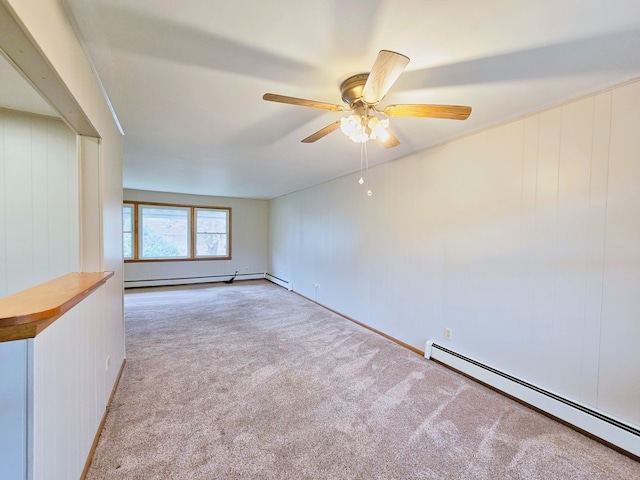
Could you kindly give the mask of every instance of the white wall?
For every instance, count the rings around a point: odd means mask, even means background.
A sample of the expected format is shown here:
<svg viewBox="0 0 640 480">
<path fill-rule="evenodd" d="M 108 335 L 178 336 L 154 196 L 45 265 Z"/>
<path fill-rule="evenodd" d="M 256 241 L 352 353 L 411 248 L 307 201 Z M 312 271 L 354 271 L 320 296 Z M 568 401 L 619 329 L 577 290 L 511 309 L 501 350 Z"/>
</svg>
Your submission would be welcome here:
<svg viewBox="0 0 640 480">
<path fill-rule="evenodd" d="M 29 346 L 30 339 L 17 341 L 0 343 L 0 460 L 5 478 L 10 480 L 27 478 L 28 436 L 28 414 L 29 384 L 28 380 Z"/>
<path fill-rule="evenodd" d="M 238 270 L 238 279 L 262 278 L 267 268 L 268 201 L 259 200 L 153 192 L 124 189 L 124 200 L 131 201 L 165 203 L 185 205 L 232 207 L 232 258 L 228 260 L 214 260 L 163 262 L 129 262 L 125 264 L 124 277 L 126 286 L 191 283 L 226 280 Z"/>
<path fill-rule="evenodd" d="M 0 109 L 0 298 L 70 272 L 79 270 L 79 200 L 78 157 L 76 147 L 76 136 L 61 120 Z M 0 388 L 3 414 L 0 420 L 0 444 L 4 444 L 0 456 L 4 463 L 10 465 L 8 478 L 21 478 L 21 474 L 26 474 L 28 439 L 26 427 L 31 395 L 27 395 L 29 371 L 28 340 L 0 343 Z"/>
<path fill-rule="evenodd" d="M 270 206 L 270 246 L 269 273 L 293 283 L 293 290 L 422 350 L 428 338 L 525 380 L 638 425 L 640 420 L 640 349 L 636 348 L 640 333 L 640 158 L 640 83 L 632 83 L 371 169 L 370 174 L 374 195 L 368 199 L 355 174 L 273 200 Z M 444 327 L 452 328 L 453 340 L 443 340 Z"/>
<path fill-rule="evenodd" d="M 77 479 L 82 472 L 98 427 L 105 412 L 105 400 L 111 395 L 112 385 L 104 372 L 118 370 L 118 365 L 109 365 L 107 371 L 108 344 L 103 338 L 109 336 L 106 325 L 108 290 L 102 286 L 33 339 L 33 396 L 35 400 L 33 410 L 34 426 L 33 437 L 34 479 Z"/>
<path fill-rule="evenodd" d="M 25 245 L 17 245 L 13 237 L 6 243 L 5 256 L 0 259 L 0 266 L 13 260 L 8 257 L 21 255 L 24 247 L 33 251 L 33 260 L 27 258 L 22 265 L 16 265 L 9 278 L 21 279 L 18 290 L 59 275 L 82 268 L 113 271 L 114 275 L 105 285 L 43 332 L 44 337 L 25 342 L 33 347 L 23 362 L 21 353 L 9 355 L 14 373 L 27 364 L 28 401 L 15 413 L 28 412 L 29 430 L 3 431 L 1 436 L 18 439 L 25 431 L 30 437 L 27 448 L 32 450 L 26 468 L 16 467 L 14 478 L 47 479 L 78 478 L 124 359 L 124 329 L 122 273 L 122 138 L 84 53 L 59 0 L 0 0 L 38 49 L 19 52 L 23 55 L 13 60 L 20 66 L 42 65 L 42 58 L 54 71 L 34 83 L 48 82 L 57 85 L 52 91 L 69 93 L 85 118 L 99 135 L 99 140 L 85 142 L 74 172 L 48 168 L 45 178 L 37 177 L 39 187 L 31 187 L 32 200 L 39 200 L 37 207 L 25 209 L 17 196 L 0 195 L 6 203 L 0 207 L 0 213 L 18 211 L 23 214 L 20 227 Z M 59 238 L 47 239 L 37 227 L 43 220 L 70 206 L 61 202 L 60 193 L 70 186 L 75 189 L 76 205 L 65 213 L 75 217 L 75 222 L 66 233 L 64 249 Z M 26 189 L 30 183 L 25 179 L 36 172 L 23 160 L 29 158 L 27 147 L 4 159 L 4 167 L 14 171 L 12 175 L 23 176 L 22 184 Z M 3 465 L 21 461 L 3 450 L 0 454 Z M 43 205 L 40 190 L 45 187 L 56 193 Z M 18 398 L 22 388 L 21 379 L 13 379 L 11 390 Z M 60 258 L 43 258 L 44 254 L 57 248 Z M 66 97 L 49 99 L 54 106 L 67 102 Z M 87 188 L 99 189 L 99 195 L 87 198 Z M 60 262 L 68 256 L 75 259 L 61 268 Z M 82 223 L 80 217 L 101 223 L 88 225 Z M 2 288 L 7 292 L 12 288 L 5 279 Z M 5 352 L 9 352 L 10 344 L 0 344 Z M 72 415 L 66 400 L 76 407 Z M 55 439 L 55 449 L 45 442 Z M 68 328 L 68 321 L 75 322 L 76 328 Z M 111 361 L 108 370 L 105 363 L 107 355 Z M 85 169 L 79 174 L 78 163 Z"/>
<path fill-rule="evenodd" d="M 78 157 L 76 149 L 76 136 L 61 120 L 0 109 L 0 220 L 0 269 L 0 298 L 67 273 L 79 270 L 79 206 Z"/>
</svg>

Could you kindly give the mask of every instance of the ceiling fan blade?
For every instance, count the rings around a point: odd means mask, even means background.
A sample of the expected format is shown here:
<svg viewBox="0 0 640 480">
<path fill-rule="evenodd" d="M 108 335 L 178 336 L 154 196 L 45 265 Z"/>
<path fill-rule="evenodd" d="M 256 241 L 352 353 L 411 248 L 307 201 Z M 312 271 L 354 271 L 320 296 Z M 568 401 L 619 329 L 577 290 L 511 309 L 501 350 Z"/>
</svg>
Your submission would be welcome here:
<svg viewBox="0 0 640 480">
<path fill-rule="evenodd" d="M 381 50 L 376 59 L 363 89 L 362 96 L 363 100 L 369 104 L 376 104 L 383 98 L 406 67 L 410 59 L 402 54 L 386 50 Z"/>
<path fill-rule="evenodd" d="M 301 141 L 303 143 L 312 143 L 322 138 L 332 132 L 336 130 L 340 127 L 340 121 L 337 121 L 331 124 L 330 124 L 313 134 L 309 136 Z"/>
<path fill-rule="evenodd" d="M 407 104 L 405 105 L 392 105 L 388 106 L 384 109 L 384 113 L 391 117 L 422 117 L 448 119 L 464 120 L 468 118 L 473 108 L 466 106 L 442 105 L 414 104 Z"/>
<path fill-rule="evenodd" d="M 341 111 L 345 110 L 345 107 L 340 105 L 298 98 L 269 93 L 263 95 L 264 100 L 268 101 L 291 104 L 294 105 L 309 107 L 325 109 L 333 111 Z"/>
<path fill-rule="evenodd" d="M 389 135 L 388 139 L 384 141 L 383 142 L 380 138 L 380 143 L 387 149 L 395 147 L 400 145 L 401 142 L 399 140 L 390 130 L 386 130 Z"/>
</svg>

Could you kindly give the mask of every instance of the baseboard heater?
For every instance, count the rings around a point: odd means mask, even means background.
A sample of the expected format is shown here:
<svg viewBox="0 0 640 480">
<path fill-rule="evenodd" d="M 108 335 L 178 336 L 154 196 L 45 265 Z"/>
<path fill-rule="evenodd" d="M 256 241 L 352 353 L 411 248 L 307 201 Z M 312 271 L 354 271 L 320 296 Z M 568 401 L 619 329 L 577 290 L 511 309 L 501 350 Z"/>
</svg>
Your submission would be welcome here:
<svg viewBox="0 0 640 480">
<path fill-rule="evenodd" d="M 154 279 L 124 280 L 124 288 L 148 287 L 159 286 L 169 286 L 221 282 L 226 281 L 235 275 L 231 274 L 228 274 L 226 275 L 217 275 L 186 277 L 181 277 Z M 240 273 L 235 276 L 235 280 L 242 280 L 265 279 L 265 273 Z"/>
<path fill-rule="evenodd" d="M 624 421 L 605 413 L 559 395 L 465 356 L 437 344 L 432 341 L 427 341 L 425 351 L 425 357 L 436 360 L 454 369 L 519 400 L 551 415 L 626 452 L 636 457 L 640 457 L 640 429 Z"/>
<path fill-rule="evenodd" d="M 264 275 L 266 279 L 278 285 L 288 289 L 290 291 L 292 291 L 292 283 L 275 276 L 268 273 Z"/>
</svg>

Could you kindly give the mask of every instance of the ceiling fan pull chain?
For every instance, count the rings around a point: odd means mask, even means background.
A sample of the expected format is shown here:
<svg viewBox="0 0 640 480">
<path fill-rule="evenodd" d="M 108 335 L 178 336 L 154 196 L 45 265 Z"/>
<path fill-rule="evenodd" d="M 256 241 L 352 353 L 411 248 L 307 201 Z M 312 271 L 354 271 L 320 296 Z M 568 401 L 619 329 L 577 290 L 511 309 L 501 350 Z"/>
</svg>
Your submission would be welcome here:
<svg viewBox="0 0 640 480">
<path fill-rule="evenodd" d="M 366 143 L 363 143 L 364 149 L 365 162 L 367 181 L 367 187 L 368 185 L 367 195 L 370 197 L 373 193 L 370 187 L 370 183 L 369 168 L 368 161 L 367 148 Z"/>
<path fill-rule="evenodd" d="M 363 161 L 365 144 L 361 142 L 360 147 L 360 151 L 361 149 L 360 156 L 360 178 L 358 182 L 360 185 L 364 184 L 363 173 Z"/>
</svg>

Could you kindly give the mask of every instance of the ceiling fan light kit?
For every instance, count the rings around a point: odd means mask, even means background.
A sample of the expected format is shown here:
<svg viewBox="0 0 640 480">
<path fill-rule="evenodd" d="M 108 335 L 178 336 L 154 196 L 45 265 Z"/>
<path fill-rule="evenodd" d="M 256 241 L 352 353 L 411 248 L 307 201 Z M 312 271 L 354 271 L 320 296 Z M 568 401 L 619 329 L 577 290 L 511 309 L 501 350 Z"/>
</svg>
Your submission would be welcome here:
<svg viewBox="0 0 640 480">
<path fill-rule="evenodd" d="M 305 143 L 312 143 L 340 128 L 344 134 L 357 143 L 363 143 L 371 139 L 378 139 L 387 148 L 393 148 L 401 143 L 389 130 L 389 119 L 377 116 L 420 117 L 465 120 L 471 114 L 471 107 L 450 105 L 427 105 L 423 104 L 391 105 L 380 111 L 377 106 L 404 70 L 410 61 L 407 56 L 387 50 L 380 50 L 370 73 L 363 73 L 352 76 L 343 81 L 340 87 L 341 97 L 348 107 L 340 105 L 268 93 L 263 96 L 263 100 L 335 111 L 350 111 L 350 115 L 325 127 L 301 141 Z"/>
<path fill-rule="evenodd" d="M 471 114 L 471 107 L 450 105 L 430 105 L 422 104 L 390 105 L 381 110 L 377 108 L 378 104 L 384 97 L 409 63 L 409 58 L 402 54 L 382 49 L 378 54 L 370 73 L 363 73 L 352 76 L 343 81 L 340 86 L 341 98 L 348 107 L 340 105 L 268 93 L 263 96 L 264 100 L 301 106 L 324 109 L 332 111 L 349 111 L 349 115 L 325 127 L 302 140 L 303 143 L 312 143 L 339 129 L 354 142 L 361 144 L 361 174 L 364 160 L 368 171 L 368 161 L 366 157 L 366 142 L 371 139 L 377 139 L 386 148 L 392 148 L 399 145 L 400 141 L 389 129 L 389 117 L 415 117 L 465 120 Z M 373 193 L 369 187 L 367 192 L 370 197 Z M 359 183 L 365 183 L 361 177 Z"/>
</svg>

